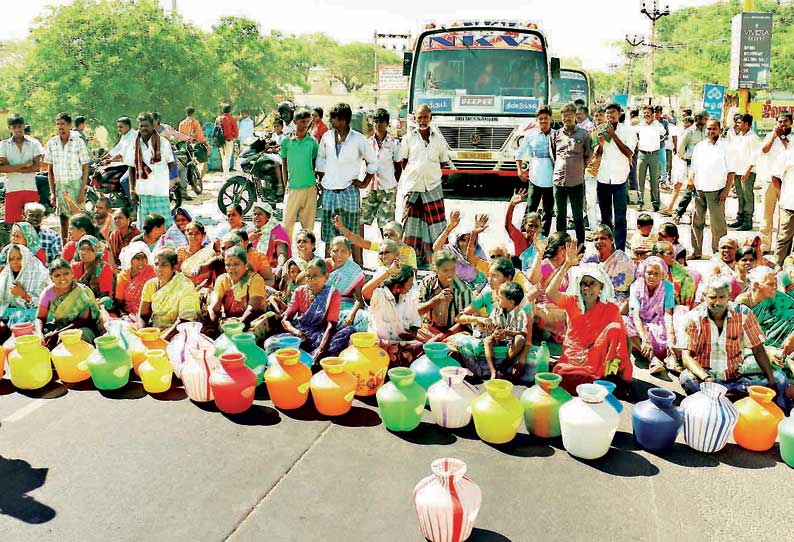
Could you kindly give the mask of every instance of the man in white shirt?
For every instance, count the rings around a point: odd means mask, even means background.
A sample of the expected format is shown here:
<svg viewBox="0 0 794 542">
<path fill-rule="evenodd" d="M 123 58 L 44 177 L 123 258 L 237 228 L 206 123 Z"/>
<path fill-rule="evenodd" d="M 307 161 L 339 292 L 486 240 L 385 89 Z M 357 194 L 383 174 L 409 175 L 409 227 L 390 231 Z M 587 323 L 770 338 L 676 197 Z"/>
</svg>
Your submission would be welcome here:
<svg viewBox="0 0 794 542">
<path fill-rule="evenodd" d="M 254 123 L 250 116 L 249 112 L 244 109 L 240 111 L 241 118 L 238 122 L 238 139 L 242 147 L 246 146 L 246 141 L 253 137 L 254 133 Z"/>
<path fill-rule="evenodd" d="M 731 152 L 734 162 L 735 179 L 734 183 L 738 200 L 738 208 L 736 221 L 728 225 L 732 228 L 737 228 L 741 231 L 751 231 L 753 226 L 754 202 L 754 187 L 756 176 L 754 169 L 759 149 L 759 139 L 752 129 L 753 123 L 753 117 L 749 113 L 740 116 L 738 133 L 734 135 L 731 141 Z"/>
<path fill-rule="evenodd" d="M 40 158 L 43 153 L 43 148 L 37 140 L 24 134 L 25 122 L 22 116 L 15 114 L 8 117 L 8 126 L 11 133 L 11 137 L 0 142 L 0 173 L 5 173 L 7 177 L 5 204 L 5 222 L 10 225 L 23 220 L 24 207 L 27 202 L 37 201 L 39 196 L 36 185 L 35 175 L 38 170 Z"/>
<path fill-rule="evenodd" d="M 777 163 L 777 172 L 773 174 L 772 181 L 779 190 L 780 223 L 778 232 L 775 255 L 777 264 L 782 267 L 785 260 L 791 253 L 794 236 L 794 147 L 789 144 L 781 154 Z"/>
<path fill-rule="evenodd" d="M 720 139 L 720 122 L 715 119 L 709 119 L 706 126 L 707 138 L 696 145 L 693 152 L 690 174 L 690 183 L 695 185 L 695 210 L 691 231 L 693 254 L 689 259 L 701 259 L 702 255 L 703 232 L 705 228 L 706 211 L 708 210 L 710 218 L 712 246 L 713 253 L 719 252 L 719 239 L 727 233 L 725 214 L 725 203 L 734 179 L 733 166 L 727 141 Z"/>
<path fill-rule="evenodd" d="M 143 222 L 148 214 L 157 214 L 163 216 L 166 221 L 166 228 L 170 226 L 172 219 L 169 198 L 170 177 L 169 170 L 173 167 L 174 157 L 171 146 L 167 138 L 161 136 L 155 131 L 153 118 L 150 113 L 143 113 L 137 117 L 138 125 L 138 135 L 132 143 L 126 149 L 124 162 L 130 169 L 129 177 L 131 197 L 132 201 L 139 206 L 138 211 L 138 221 L 140 229 L 143 229 Z"/>
<path fill-rule="evenodd" d="M 390 119 L 388 111 L 382 108 L 377 108 L 372 118 L 374 129 L 374 133 L 367 141 L 377 156 L 377 171 L 370 186 L 362 191 L 361 214 L 361 225 L 359 233 L 363 238 L 364 232 L 363 227 L 377 219 L 378 226 L 381 230 L 390 222 L 395 221 L 395 213 L 398 182 L 401 174 L 400 149 L 400 141 L 388 133 L 388 128 Z"/>
<path fill-rule="evenodd" d="M 646 105 L 643 109 L 643 118 L 635 128 L 638 138 L 637 178 L 639 190 L 638 210 L 644 210 L 646 176 L 650 173 L 650 185 L 651 201 L 654 211 L 658 212 L 660 208 L 659 181 L 661 168 L 660 154 L 661 138 L 666 133 L 662 124 L 654 118 L 654 108 Z"/>
<path fill-rule="evenodd" d="M 607 124 L 598 132 L 596 154 L 602 157 L 598 172 L 597 196 L 601 215 L 601 221 L 612 228 L 617 249 L 625 250 L 627 234 L 628 179 L 631 168 L 631 160 L 637 141 L 633 127 L 618 121 L 622 110 L 620 104 L 612 103 L 606 107 Z"/>
<path fill-rule="evenodd" d="M 756 170 L 757 178 L 763 185 L 762 198 L 763 215 L 761 225 L 762 250 L 766 252 L 772 249 L 772 233 L 775 213 L 777 209 L 780 192 L 780 186 L 772 182 L 772 176 L 778 173 L 778 162 L 790 144 L 790 139 L 792 128 L 792 116 L 789 112 L 778 115 L 776 128 L 768 134 L 761 146 L 757 159 Z"/>
<path fill-rule="evenodd" d="M 331 111 L 330 116 L 333 129 L 324 134 L 319 145 L 316 164 L 317 175 L 323 189 L 322 200 L 322 212 L 321 237 L 326 244 L 326 257 L 330 252 L 330 241 L 336 236 L 341 234 L 333 225 L 334 217 L 338 215 L 347 229 L 358 232 L 360 224 L 360 189 L 368 186 L 376 170 L 377 155 L 361 133 L 351 129 L 352 110 L 347 103 L 338 103 Z M 363 160 L 367 165 L 367 174 L 363 180 L 358 179 Z M 356 261 L 361 262 L 359 250 Z"/>
<path fill-rule="evenodd" d="M 439 133 L 431 129 L 432 111 L 427 105 L 421 104 L 414 112 L 417 128 L 407 133 L 403 139 L 401 153 L 403 172 L 402 178 L 405 188 L 405 208 L 403 216 L 403 242 L 416 250 L 418 269 L 428 269 L 432 259 L 432 245 L 446 227 L 446 220 L 442 182 L 442 170 L 441 165 L 449 162 L 448 146 Z"/>
<path fill-rule="evenodd" d="M 138 135 L 138 131 L 133 129 L 131 119 L 124 115 L 116 120 L 119 137 L 117 144 L 101 158 L 101 163 L 104 165 L 114 162 L 119 162 L 119 165 L 123 165 L 124 158 L 127 150 L 133 143 Z M 120 183 L 127 197 L 131 200 L 129 184 L 129 171 L 125 171 L 120 180 Z"/>
</svg>

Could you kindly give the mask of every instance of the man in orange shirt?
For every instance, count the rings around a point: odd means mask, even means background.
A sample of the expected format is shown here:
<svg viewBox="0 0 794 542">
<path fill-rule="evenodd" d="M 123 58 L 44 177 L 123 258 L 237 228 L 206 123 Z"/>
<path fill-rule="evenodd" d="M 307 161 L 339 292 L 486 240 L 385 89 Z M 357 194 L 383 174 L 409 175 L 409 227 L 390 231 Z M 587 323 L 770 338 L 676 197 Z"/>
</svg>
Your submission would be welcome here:
<svg viewBox="0 0 794 542">
<path fill-rule="evenodd" d="M 231 104 L 224 104 L 222 107 L 222 114 L 216 119 L 215 124 L 222 127 L 225 142 L 223 146 L 219 149 L 221 158 L 222 170 L 225 175 L 228 175 L 230 167 L 235 141 L 238 137 L 238 125 L 237 121 L 231 114 L 232 107 Z"/>
<path fill-rule="evenodd" d="M 210 149 L 205 135 L 202 129 L 199 121 L 195 119 L 195 107 L 187 107 L 185 110 L 186 118 L 181 121 L 178 126 L 178 131 L 190 137 L 191 143 L 196 142 L 202 143 L 207 148 L 208 153 Z M 204 175 L 207 162 L 200 161 L 201 174 Z"/>
</svg>

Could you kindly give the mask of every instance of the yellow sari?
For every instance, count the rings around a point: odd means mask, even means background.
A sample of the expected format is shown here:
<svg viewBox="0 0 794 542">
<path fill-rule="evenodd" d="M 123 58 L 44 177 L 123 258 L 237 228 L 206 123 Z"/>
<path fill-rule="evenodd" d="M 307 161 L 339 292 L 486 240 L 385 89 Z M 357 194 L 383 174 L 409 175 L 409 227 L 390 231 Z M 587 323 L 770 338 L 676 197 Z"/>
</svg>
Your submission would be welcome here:
<svg viewBox="0 0 794 542">
<path fill-rule="evenodd" d="M 147 291 L 151 291 L 153 282 L 155 290 L 150 297 L 152 315 L 151 324 L 163 330 L 169 328 L 179 319 L 191 321 L 199 320 L 201 313 L 199 297 L 192 282 L 181 273 L 177 272 L 167 284 L 157 290 L 157 278 L 151 279 L 144 288 L 143 301 L 147 300 Z"/>
</svg>

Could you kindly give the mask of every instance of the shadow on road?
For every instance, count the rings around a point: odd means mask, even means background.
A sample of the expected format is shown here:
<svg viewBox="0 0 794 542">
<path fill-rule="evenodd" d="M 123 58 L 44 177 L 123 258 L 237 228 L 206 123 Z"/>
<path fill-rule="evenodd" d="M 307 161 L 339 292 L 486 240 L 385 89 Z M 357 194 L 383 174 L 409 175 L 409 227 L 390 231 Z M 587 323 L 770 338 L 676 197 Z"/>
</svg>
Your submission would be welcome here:
<svg viewBox="0 0 794 542">
<path fill-rule="evenodd" d="M 514 439 L 507 443 L 498 445 L 486 443 L 493 449 L 510 456 L 527 458 L 532 457 L 550 457 L 555 453 L 554 449 L 547 443 L 543 440 L 524 433 L 518 433 Z"/>
<path fill-rule="evenodd" d="M 417 428 L 409 432 L 388 430 L 393 435 L 398 437 L 407 442 L 420 445 L 449 445 L 453 444 L 458 440 L 455 436 L 437 425 L 425 422 L 421 422 Z"/>
<path fill-rule="evenodd" d="M 237 414 L 223 414 L 224 417 L 236 424 L 250 426 L 272 426 L 280 423 L 281 419 L 278 411 L 272 408 L 262 405 L 254 405 L 243 413 Z"/>
<path fill-rule="evenodd" d="M 103 397 L 111 399 L 134 400 L 144 398 L 147 394 L 142 385 L 138 382 L 129 382 L 127 385 L 117 390 L 99 390 L 99 392 Z"/>
<path fill-rule="evenodd" d="M 45 468 L 34 468 L 26 461 L 19 459 L 8 459 L 0 456 L 0 480 L 2 480 L 2 489 L 0 493 L 0 513 L 30 524 L 41 524 L 52 520 L 56 514 L 55 510 L 48 506 L 35 500 L 28 493 L 44 485 L 49 469 Z"/>
<path fill-rule="evenodd" d="M 353 406 L 349 412 L 344 415 L 339 417 L 331 418 L 332 422 L 337 425 L 345 427 L 375 427 L 381 424 L 381 419 L 377 412 L 371 409 L 357 406 Z"/>
<path fill-rule="evenodd" d="M 479 528 L 473 528 L 470 538 L 467 538 L 468 542 L 512 542 L 512 540 L 503 535 L 493 531 Z"/>
<path fill-rule="evenodd" d="M 52 381 L 43 387 L 35 390 L 17 390 L 20 394 L 30 398 L 39 399 L 55 399 L 63 396 L 68 393 L 68 389 L 62 384 L 56 381 Z"/>
<path fill-rule="evenodd" d="M 151 394 L 149 395 L 154 399 L 160 401 L 180 401 L 186 399 L 187 395 L 183 388 L 172 386 L 170 389 L 163 393 Z"/>
</svg>

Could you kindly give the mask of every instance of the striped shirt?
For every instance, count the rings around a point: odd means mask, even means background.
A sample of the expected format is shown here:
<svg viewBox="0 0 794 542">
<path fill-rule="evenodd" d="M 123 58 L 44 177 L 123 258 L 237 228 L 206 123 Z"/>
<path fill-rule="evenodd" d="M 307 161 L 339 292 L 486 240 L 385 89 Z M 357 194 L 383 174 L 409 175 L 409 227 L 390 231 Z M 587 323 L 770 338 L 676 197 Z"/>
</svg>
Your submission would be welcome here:
<svg viewBox="0 0 794 542">
<path fill-rule="evenodd" d="M 710 372 L 719 380 L 732 380 L 740 376 L 739 368 L 743 360 L 742 353 L 744 348 L 753 348 L 765 343 L 765 337 L 755 314 L 748 307 L 730 302 L 723 326 L 722 334 L 709 316 L 707 306 L 703 303 L 694 308 L 689 315 L 689 321 L 686 326 L 690 354 L 695 358 L 702 368 Z"/>
<path fill-rule="evenodd" d="M 62 145 L 59 134 L 50 138 L 45 149 L 44 158 L 44 162 L 53 166 L 54 181 L 59 182 L 77 181 L 82 179 L 82 167 L 90 162 L 90 157 L 88 153 L 86 145 L 79 135 L 71 132 L 66 145 Z"/>
<path fill-rule="evenodd" d="M 501 330 L 518 332 L 523 333 L 527 333 L 527 313 L 519 306 L 509 311 L 497 305 L 492 311 L 489 317 L 494 324 L 497 330 Z"/>
</svg>

